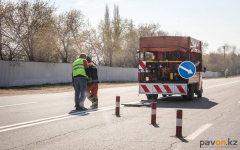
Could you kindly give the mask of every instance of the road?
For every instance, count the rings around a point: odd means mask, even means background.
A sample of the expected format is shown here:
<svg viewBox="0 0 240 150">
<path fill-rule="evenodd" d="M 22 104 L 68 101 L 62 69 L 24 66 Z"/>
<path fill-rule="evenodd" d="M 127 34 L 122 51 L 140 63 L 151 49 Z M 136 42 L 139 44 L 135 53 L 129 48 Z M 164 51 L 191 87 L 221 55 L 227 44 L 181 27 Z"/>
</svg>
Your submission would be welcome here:
<svg viewBox="0 0 240 150">
<path fill-rule="evenodd" d="M 240 149 L 240 87 L 240 78 L 233 78 L 209 79 L 203 80 L 204 93 L 202 98 L 195 97 L 193 101 L 183 101 L 181 97 L 175 96 L 164 98 L 160 96 L 157 105 L 157 125 L 153 125 L 149 124 L 151 120 L 151 107 L 126 107 L 122 106 L 120 109 L 120 116 L 114 116 L 116 95 L 121 97 L 121 103 L 137 102 L 146 99 L 145 95 L 138 95 L 138 86 L 132 86 L 111 88 L 99 89 L 99 109 L 80 112 L 74 111 L 73 92 L 42 94 L 14 96 L 0 97 L 0 150 L 11 149 L 21 150 L 36 149 L 65 149 L 163 149 L 176 149 L 180 150 L 205 149 Z M 183 129 L 182 133 L 184 138 L 171 137 L 176 134 L 176 109 L 183 109 Z M 90 107 L 90 102 L 86 99 L 84 107 Z M 225 140 L 227 145 L 218 145 L 220 141 Z M 215 142 L 214 146 L 207 145 L 207 141 Z"/>
</svg>

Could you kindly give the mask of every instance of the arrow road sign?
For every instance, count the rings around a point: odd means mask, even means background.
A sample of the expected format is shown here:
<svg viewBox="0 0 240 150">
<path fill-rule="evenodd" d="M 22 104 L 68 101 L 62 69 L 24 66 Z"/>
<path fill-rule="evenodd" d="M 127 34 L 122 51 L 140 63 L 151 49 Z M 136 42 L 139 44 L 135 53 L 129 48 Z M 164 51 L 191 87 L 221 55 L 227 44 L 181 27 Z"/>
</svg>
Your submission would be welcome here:
<svg viewBox="0 0 240 150">
<path fill-rule="evenodd" d="M 182 66 L 179 66 L 180 68 L 188 72 L 188 74 L 193 74 L 192 70 L 191 69 L 189 70 L 186 68 Z"/>
<path fill-rule="evenodd" d="M 181 63 L 178 69 L 178 71 L 181 77 L 182 77 L 186 79 L 188 79 L 195 75 L 196 70 L 195 66 L 192 62 L 188 61 L 185 61 Z"/>
</svg>

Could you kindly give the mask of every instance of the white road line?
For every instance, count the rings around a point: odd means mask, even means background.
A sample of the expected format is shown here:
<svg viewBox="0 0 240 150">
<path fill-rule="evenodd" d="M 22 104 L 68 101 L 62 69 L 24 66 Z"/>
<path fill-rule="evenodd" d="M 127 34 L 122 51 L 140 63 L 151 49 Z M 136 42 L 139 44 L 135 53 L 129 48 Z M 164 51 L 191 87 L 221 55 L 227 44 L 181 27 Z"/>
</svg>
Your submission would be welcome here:
<svg viewBox="0 0 240 150">
<path fill-rule="evenodd" d="M 14 106 L 24 105 L 37 103 L 39 102 L 30 102 L 28 103 L 24 103 L 16 104 L 8 105 L 0 106 L 0 108 Z"/>
<path fill-rule="evenodd" d="M 202 89 L 208 89 L 220 86 L 231 84 L 235 83 L 240 82 L 240 81 L 234 81 L 236 82 L 231 82 L 224 84 L 222 84 L 214 86 L 206 87 Z"/>
<path fill-rule="evenodd" d="M 186 137 L 186 139 L 193 140 L 195 138 L 208 128 L 213 124 L 206 124 L 204 125 L 194 132 Z"/>
<path fill-rule="evenodd" d="M 104 111 L 112 109 L 115 109 L 116 106 L 114 105 L 112 106 L 111 106 L 95 109 L 83 111 L 69 114 L 62 115 L 53 117 L 47 118 L 36 120 L 26 122 L 15 124 L 4 126 L 0 127 L 0 133 L 3 132 L 17 129 L 27 127 L 36 125 L 50 122 L 66 119 L 78 116 L 82 116 L 88 114 Z M 137 101 L 134 103 L 138 102 L 140 101 Z M 130 102 L 133 103 L 135 102 Z M 119 106 L 122 107 L 124 106 Z"/>
<path fill-rule="evenodd" d="M 76 115 L 80 113 L 84 113 L 88 111 L 80 111 L 82 112 L 77 112 L 69 114 L 61 115 L 53 117 L 46 118 L 30 121 L 25 122 L 9 125 L 0 127 L 0 130 L 6 128 L 17 126 L 26 125 L 24 124 L 29 124 L 37 122 L 45 121 L 48 120 L 55 119 L 68 116 L 71 115 Z M 104 109 L 106 109 L 110 107 L 111 108 L 114 106 L 107 106 L 109 107 L 99 108 L 99 110 Z"/>
<path fill-rule="evenodd" d="M 50 120 L 48 120 L 40 122 L 36 122 L 31 124 L 27 124 L 20 126 L 18 126 L 14 127 L 1 130 L 0 129 L 0 133 L 3 132 L 13 130 L 27 127 L 41 124 L 51 122 L 65 119 L 72 118 L 78 116 L 82 116 L 93 113 L 112 109 L 114 108 L 107 108 L 109 109 L 100 110 L 96 111 L 95 109 L 95 111 L 85 112 L 85 111 L 78 114 L 66 116 L 67 117 L 58 118 Z"/>
</svg>

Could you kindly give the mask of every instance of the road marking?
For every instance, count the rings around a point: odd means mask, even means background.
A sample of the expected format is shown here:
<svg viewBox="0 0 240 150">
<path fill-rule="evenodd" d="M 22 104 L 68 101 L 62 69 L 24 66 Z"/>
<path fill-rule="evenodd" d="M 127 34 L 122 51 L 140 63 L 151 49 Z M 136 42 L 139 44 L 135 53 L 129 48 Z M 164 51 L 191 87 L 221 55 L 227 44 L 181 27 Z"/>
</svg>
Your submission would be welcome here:
<svg viewBox="0 0 240 150">
<path fill-rule="evenodd" d="M 2 132 L 18 129 L 28 127 L 41 124 L 51 122 L 65 119 L 72 118 L 78 116 L 82 116 L 93 113 L 112 109 L 114 108 L 107 108 L 109 109 L 99 110 L 100 111 L 93 110 L 88 112 L 86 111 L 74 114 L 75 115 L 70 115 L 65 117 L 53 119 L 52 120 L 48 120 L 40 122 L 35 122 L 31 124 L 26 124 L 21 126 L 11 127 L 13 128 L 8 128 L 1 130 L 0 129 L 0 133 Z"/>
<path fill-rule="evenodd" d="M 195 138 L 208 128 L 213 124 L 206 124 L 204 125 L 194 132 L 186 137 L 186 139 L 193 140 Z"/>
<path fill-rule="evenodd" d="M 68 114 L 52 117 L 40 119 L 26 122 L 24 122 L 16 124 L 9 125 L 0 127 L 0 133 L 3 132 L 18 129 L 26 127 L 28 127 L 40 124 L 56 121 L 65 119 L 72 118 L 78 116 L 83 116 L 85 115 L 94 113 L 108 110 L 115 109 L 116 106 L 114 105 L 112 106 L 104 107 L 102 108 L 94 109 L 78 112 Z M 136 103 L 140 101 L 136 101 L 134 102 L 129 102 L 132 103 Z M 122 107 L 124 106 L 119 106 Z"/>
<path fill-rule="evenodd" d="M 25 122 L 9 125 L 0 127 L 0 130 L 6 128 L 17 126 L 28 124 L 35 123 L 35 122 L 39 122 L 48 120 L 55 119 L 68 116 L 71 115 L 76 115 L 80 113 L 83 113 L 91 110 L 86 110 L 88 111 L 84 111 L 72 113 L 63 115 L 61 115 L 53 117 L 46 118 L 30 121 Z M 113 107 L 114 106 L 108 106 L 108 107 L 100 108 L 99 107 L 100 111 L 102 109 L 106 109 L 109 107 Z"/>
<path fill-rule="evenodd" d="M 240 104 L 240 100 L 238 103 Z"/>
<path fill-rule="evenodd" d="M 227 84 L 222 84 L 214 86 L 203 88 L 204 89 L 208 89 L 220 86 L 231 84 L 235 83 L 240 82 L 240 81 L 234 81 L 236 82 L 225 83 Z"/>
<path fill-rule="evenodd" d="M 8 105 L 0 106 L 0 108 L 7 107 L 15 106 L 24 105 L 37 103 L 39 102 L 30 102 L 28 103 L 24 103 L 16 104 Z"/>
</svg>

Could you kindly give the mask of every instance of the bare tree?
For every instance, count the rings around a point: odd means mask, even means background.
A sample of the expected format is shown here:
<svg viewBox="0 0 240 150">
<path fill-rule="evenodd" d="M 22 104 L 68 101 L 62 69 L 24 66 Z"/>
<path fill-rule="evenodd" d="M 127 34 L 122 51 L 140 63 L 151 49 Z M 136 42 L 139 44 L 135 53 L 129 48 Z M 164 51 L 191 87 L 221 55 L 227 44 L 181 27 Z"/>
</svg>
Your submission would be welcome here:
<svg viewBox="0 0 240 150">
<path fill-rule="evenodd" d="M 32 3 L 28 1 L 24 0 L 17 3 L 17 13 L 21 23 L 22 23 L 20 28 L 25 31 L 23 31 L 23 35 L 17 35 L 20 36 L 18 37 L 23 36 L 23 41 L 22 39 L 21 45 L 28 58 L 29 61 L 35 61 L 35 54 L 36 48 L 35 50 L 34 45 L 37 41 L 35 38 L 35 36 L 40 29 L 51 24 L 53 20 L 52 16 L 54 11 L 55 11 L 55 7 L 53 5 L 51 6 L 48 2 L 44 1 L 36 0 Z"/>
<path fill-rule="evenodd" d="M 202 54 L 206 54 L 206 52 L 208 48 L 209 45 L 207 41 L 203 42 L 202 40 L 201 44 L 202 43 L 201 47 L 202 51 Z"/>
<path fill-rule="evenodd" d="M 54 10 L 55 12 L 55 7 L 47 2 L 38 0 L 33 1 L 35 2 L 30 2 L 26 0 L 22 0 L 16 3 L 16 4 L 12 2 L 7 2 L 4 8 L 5 11 L 4 16 L 4 30 L 2 30 L 4 39 L 7 39 L 5 44 L 9 44 L 5 46 L 9 49 L 11 55 L 13 54 L 17 49 L 22 51 L 21 54 L 25 54 L 25 55 L 29 61 L 35 61 L 35 55 L 36 49 L 34 46 L 37 41 L 36 40 L 36 34 L 43 28 L 50 25 L 52 22 L 52 17 Z M 12 59 L 12 55 L 10 58 L 8 59 Z"/>
<path fill-rule="evenodd" d="M 133 20 L 130 20 L 129 23 L 127 30 L 124 36 L 124 41 L 122 45 L 123 47 L 124 54 L 125 54 L 123 58 L 124 64 L 122 67 L 137 67 L 138 65 L 138 58 L 137 51 L 139 48 L 139 39 L 136 28 L 134 27 Z"/>
<path fill-rule="evenodd" d="M 111 34 L 112 36 L 111 28 L 111 24 L 109 14 L 109 9 L 107 3 L 105 7 L 104 23 L 102 29 L 103 29 L 102 32 L 102 38 L 104 46 L 104 53 L 105 57 L 103 57 L 103 58 L 105 65 L 113 66 L 112 65 L 112 61 L 111 63 L 112 55 L 112 48 L 111 50 L 112 43 L 112 39 Z"/>
<path fill-rule="evenodd" d="M 87 34 L 85 29 L 86 25 L 85 17 L 84 16 L 81 12 L 80 10 L 71 10 L 71 11 L 60 14 L 57 18 L 56 25 L 55 24 L 56 33 L 58 40 L 56 47 L 56 50 L 59 55 L 60 59 L 65 63 L 69 62 L 73 62 L 77 57 L 79 53 L 84 51 L 83 48 L 83 43 L 86 39 L 85 35 Z"/>
<path fill-rule="evenodd" d="M 156 36 L 159 34 L 164 32 L 160 30 L 160 24 L 158 23 L 154 23 L 146 24 L 148 23 L 142 24 L 142 23 L 138 25 L 138 31 L 139 37 L 147 37 Z"/>
</svg>

